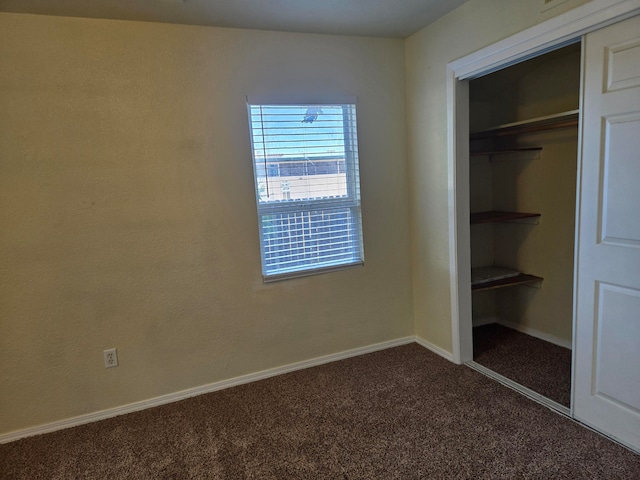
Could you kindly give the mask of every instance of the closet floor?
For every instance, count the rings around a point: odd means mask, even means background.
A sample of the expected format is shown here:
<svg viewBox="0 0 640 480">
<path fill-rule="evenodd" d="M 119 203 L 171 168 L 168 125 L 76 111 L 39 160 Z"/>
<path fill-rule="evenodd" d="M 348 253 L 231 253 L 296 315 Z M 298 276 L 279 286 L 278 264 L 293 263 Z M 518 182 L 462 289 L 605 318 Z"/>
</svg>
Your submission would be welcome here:
<svg viewBox="0 0 640 480">
<path fill-rule="evenodd" d="M 552 400 L 568 407 L 570 406 L 571 372 L 571 350 L 553 344 L 497 324 L 490 324 L 473 328 L 473 335 L 474 361 Z"/>
</svg>

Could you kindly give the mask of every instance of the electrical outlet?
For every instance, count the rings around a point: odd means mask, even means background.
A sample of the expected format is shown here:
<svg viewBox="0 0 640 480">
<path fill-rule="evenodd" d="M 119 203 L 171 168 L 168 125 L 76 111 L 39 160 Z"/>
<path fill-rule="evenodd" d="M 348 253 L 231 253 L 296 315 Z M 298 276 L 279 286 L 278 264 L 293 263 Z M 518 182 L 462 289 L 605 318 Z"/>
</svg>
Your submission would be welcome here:
<svg viewBox="0 0 640 480">
<path fill-rule="evenodd" d="M 105 368 L 110 368 L 117 367 L 118 365 L 117 351 L 114 347 L 113 349 L 108 349 L 103 351 Z"/>
</svg>

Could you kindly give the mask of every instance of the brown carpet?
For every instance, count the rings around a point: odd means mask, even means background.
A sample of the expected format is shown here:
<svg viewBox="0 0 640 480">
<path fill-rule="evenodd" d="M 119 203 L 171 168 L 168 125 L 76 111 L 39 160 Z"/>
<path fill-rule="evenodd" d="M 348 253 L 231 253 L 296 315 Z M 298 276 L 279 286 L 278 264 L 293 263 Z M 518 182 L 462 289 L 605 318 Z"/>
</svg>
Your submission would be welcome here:
<svg viewBox="0 0 640 480">
<path fill-rule="evenodd" d="M 491 324 L 473 328 L 474 361 L 512 380 L 565 406 L 570 407 L 571 377 L 571 350 L 550 343 L 503 326 L 498 324 Z"/>
<path fill-rule="evenodd" d="M 321 366 L 75 428 L 0 445 L 0 478 L 7 479 L 335 479 L 640 479 L 640 457 L 598 435 L 504 387 L 465 366 L 457 366 L 413 344 Z"/>
</svg>

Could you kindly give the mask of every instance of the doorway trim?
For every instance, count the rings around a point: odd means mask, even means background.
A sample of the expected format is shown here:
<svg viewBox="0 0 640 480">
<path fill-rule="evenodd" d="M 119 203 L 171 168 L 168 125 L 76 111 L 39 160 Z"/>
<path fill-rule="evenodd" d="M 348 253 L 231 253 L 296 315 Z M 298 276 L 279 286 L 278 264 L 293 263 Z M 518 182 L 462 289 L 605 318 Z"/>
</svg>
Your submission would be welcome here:
<svg viewBox="0 0 640 480">
<path fill-rule="evenodd" d="M 452 357 L 454 362 L 460 364 L 471 361 L 473 356 L 470 278 L 469 173 L 469 113 L 468 80 L 479 77 L 573 42 L 588 33 L 633 16 L 640 13 L 640 0 L 593 0 L 585 4 L 452 62 L 447 65 L 447 146 L 449 206 L 449 248 L 452 327 Z M 578 173 L 581 167 L 581 159 L 578 157 Z M 578 185 L 577 197 L 579 201 L 580 184 Z M 574 312 L 574 335 L 576 321 Z"/>
</svg>

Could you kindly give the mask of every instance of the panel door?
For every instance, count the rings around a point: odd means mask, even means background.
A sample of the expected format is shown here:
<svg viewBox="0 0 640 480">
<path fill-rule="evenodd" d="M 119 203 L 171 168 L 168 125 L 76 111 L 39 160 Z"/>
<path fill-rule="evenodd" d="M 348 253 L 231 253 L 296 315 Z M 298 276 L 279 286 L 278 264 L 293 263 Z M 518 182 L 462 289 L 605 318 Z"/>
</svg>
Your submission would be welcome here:
<svg viewBox="0 0 640 480">
<path fill-rule="evenodd" d="M 577 419 L 602 431 L 636 450 L 640 450 L 640 15 L 587 35 L 585 39 L 583 105 L 582 160 L 577 252 L 573 413 Z"/>
</svg>

